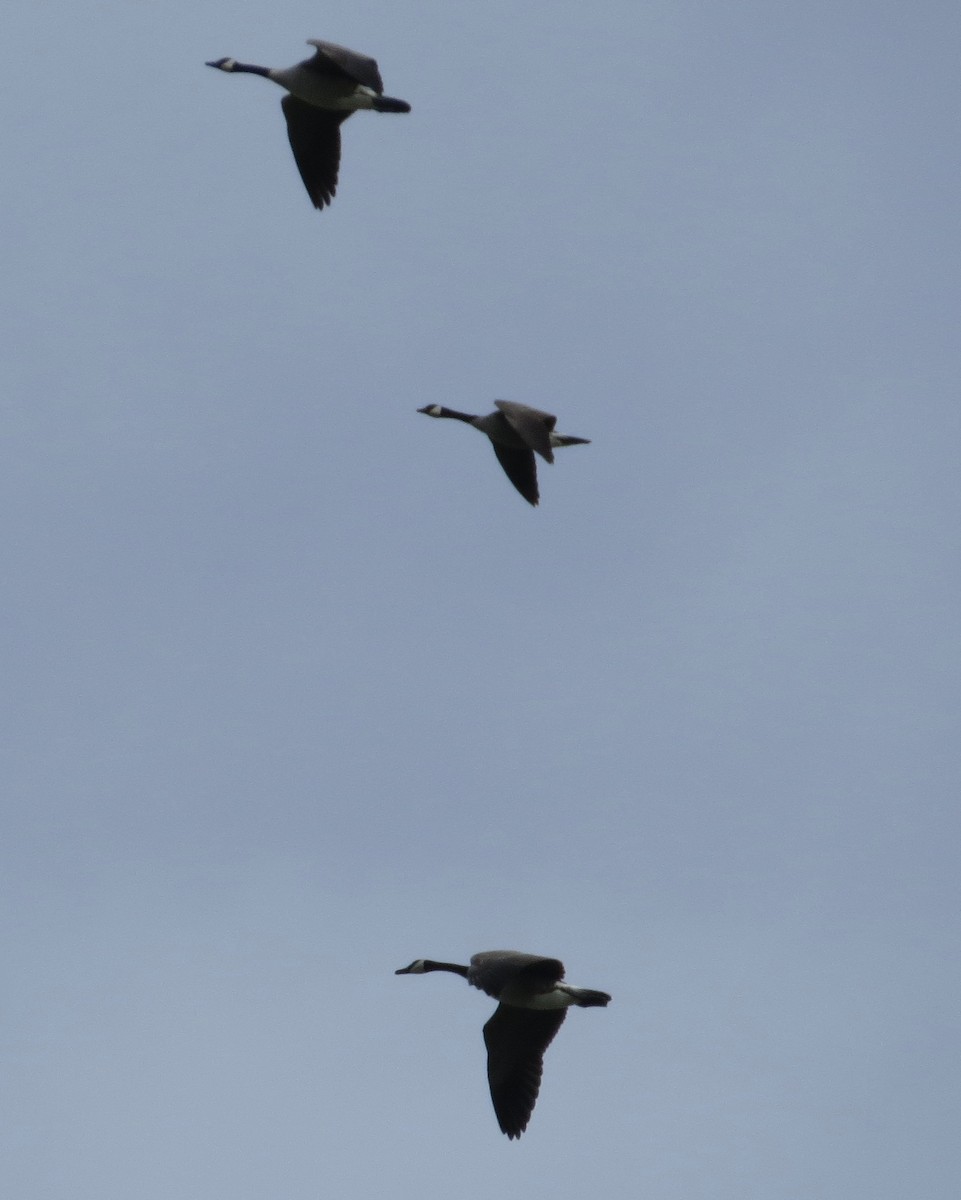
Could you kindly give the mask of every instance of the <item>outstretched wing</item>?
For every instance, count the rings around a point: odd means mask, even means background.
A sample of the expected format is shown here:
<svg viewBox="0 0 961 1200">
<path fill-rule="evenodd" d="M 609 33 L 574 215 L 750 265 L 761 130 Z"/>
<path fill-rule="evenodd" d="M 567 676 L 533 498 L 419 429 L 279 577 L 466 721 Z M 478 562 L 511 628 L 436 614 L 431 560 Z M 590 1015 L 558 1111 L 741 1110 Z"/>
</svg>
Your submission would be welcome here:
<svg viewBox="0 0 961 1200">
<path fill-rule="evenodd" d="M 314 59 L 308 61 L 327 74 L 336 71 L 348 79 L 372 89 L 379 95 L 383 93 L 383 85 L 377 63 L 374 59 L 360 54 L 336 44 L 315 39 L 308 39 L 308 43 L 316 48 Z"/>
<path fill-rule="evenodd" d="M 496 400 L 495 405 L 502 413 L 512 429 L 530 448 L 542 456 L 547 462 L 552 463 L 554 459 L 550 436 L 555 426 L 557 418 L 553 415 L 513 401 Z"/>
<path fill-rule="evenodd" d="M 492 440 L 494 451 L 503 469 L 514 486 L 529 503 L 536 506 L 539 500 L 539 494 L 534 454 L 532 450 L 512 448 Z"/>
<path fill-rule="evenodd" d="M 299 172 L 312 202 L 317 209 L 323 209 L 332 199 L 335 193 L 338 179 L 340 156 L 340 125 L 351 113 L 323 110 L 289 94 L 281 101 L 287 125 L 288 137 Z"/>
<path fill-rule="evenodd" d="M 498 1000 L 504 987 L 515 985 L 532 994 L 551 991 L 564 975 L 564 967 L 561 960 L 514 950 L 496 950 L 477 953 L 472 956 L 468 973 L 468 982 Z"/>
<path fill-rule="evenodd" d="M 531 1010 L 500 1004 L 483 1029 L 488 1056 L 488 1077 L 491 1097 L 500 1128 L 510 1139 L 519 1138 L 527 1127 L 539 1093 L 543 1068 L 543 1056 L 564 1020 L 567 1009 L 545 1010 Z"/>
</svg>

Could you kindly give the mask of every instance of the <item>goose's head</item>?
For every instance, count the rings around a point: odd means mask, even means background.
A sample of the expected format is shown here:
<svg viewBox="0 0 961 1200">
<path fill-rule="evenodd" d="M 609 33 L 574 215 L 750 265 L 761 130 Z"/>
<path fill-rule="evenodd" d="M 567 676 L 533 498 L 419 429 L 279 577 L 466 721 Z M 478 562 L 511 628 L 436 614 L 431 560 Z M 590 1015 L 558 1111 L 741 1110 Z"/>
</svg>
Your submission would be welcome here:
<svg viewBox="0 0 961 1200">
<path fill-rule="evenodd" d="M 225 57 L 217 60 L 206 62 L 207 66 L 219 69 L 228 72 L 232 72 L 236 70 L 237 60 L 230 57 Z"/>
<path fill-rule="evenodd" d="M 442 414 L 442 406 L 438 404 L 433 404 L 421 408 L 416 411 L 434 417 L 440 417 Z"/>
<path fill-rule="evenodd" d="M 394 974 L 416 974 L 425 973 L 427 969 L 426 960 L 420 959 L 413 961 L 409 966 L 396 970 Z"/>
</svg>

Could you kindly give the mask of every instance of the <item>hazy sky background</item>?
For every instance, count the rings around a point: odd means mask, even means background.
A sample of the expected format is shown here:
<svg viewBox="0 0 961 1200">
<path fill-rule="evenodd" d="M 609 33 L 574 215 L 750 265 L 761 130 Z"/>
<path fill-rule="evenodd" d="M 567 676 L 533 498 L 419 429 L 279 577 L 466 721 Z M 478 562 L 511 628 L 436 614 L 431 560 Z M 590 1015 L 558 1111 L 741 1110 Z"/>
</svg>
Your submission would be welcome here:
<svg viewBox="0 0 961 1200">
<path fill-rule="evenodd" d="M 961 1190 L 959 887 L 961 494 L 958 7 L 956 3 L 444 2 L 79 4 L 48 0 L 8 12 L 0 201 L 4 216 L 3 403 L 3 985 L 0 1192 L 17 1200 L 305 1200 L 329 1196 L 674 1200 L 955 1200 Z M 481 1028 L 493 1004 L 452 977 L 394 978 L 414 956 L 458 960 L 500 946 L 561 956 L 571 982 L 612 992 L 608 1010 L 574 1010 L 548 1056 L 540 1103 L 520 1143 L 501 1137 L 487 1095 Z M 340 191 L 330 211 L 314 213 L 296 174 L 274 85 L 205 68 L 220 55 L 284 67 L 306 56 L 305 37 L 329 38 L 378 57 L 388 93 L 412 102 L 410 117 L 358 114 L 345 126 Z M 483 413 L 497 396 L 548 408 L 563 431 L 594 439 L 541 468 L 541 508 L 525 505 L 474 430 L 417 415 L 430 402 Z"/>
</svg>

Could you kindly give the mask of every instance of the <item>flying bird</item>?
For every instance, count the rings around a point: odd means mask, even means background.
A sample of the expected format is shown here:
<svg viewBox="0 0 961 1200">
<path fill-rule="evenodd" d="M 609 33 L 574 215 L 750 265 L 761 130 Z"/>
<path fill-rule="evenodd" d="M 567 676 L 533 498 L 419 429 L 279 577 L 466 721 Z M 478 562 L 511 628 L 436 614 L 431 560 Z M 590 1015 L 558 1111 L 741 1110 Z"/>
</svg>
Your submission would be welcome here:
<svg viewBox="0 0 961 1200">
<path fill-rule="evenodd" d="M 536 506 L 539 499 L 535 452 L 549 463 L 553 463 L 553 448 L 581 444 L 589 444 L 589 439 L 554 433 L 557 418 L 553 415 L 514 401 L 495 400 L 495 412 L 482 416 L 464 413 L 436 404 L 425 406 L 416 411 L 437 418 L 451 418 L 470 424 L 488 436 L 498 460 L 513 485 L 530 504 Z"/>
<path fill-rule="evenodd" d="M 606 1006 L 612 998 L 606 992 L 574 987 L 563 982 L 564 968 L 560 960 L 511 950 L 501 950 L 473 954 L 469 966 L 419 958 L 394 974 L 421 974 L 440 970 L 460 975 L 471 984 L 499 1001 L 497 1009 L 482 1029 L 488 1056 L 488 1079 L 493 1105 L 501 1131 L 510 1139 L 519 1138 L 526 1129 L 539 1094 L 544 1054 L 564 1020 L 568 1006 L 585 1007 Z"/>
<path fill-rule="evenodd" d="M 340 156 L 340 125 L 357 109 L 372 109 L 379 112 L 408 113 L 412 107 L 405 101 L 384 96 L 382 79 L 375 60 L 330 42 L 308 39 L 308 43 L 316 48 L 314 56 L 289 68 L 277 69 L 242 63 L 229 57 L 207 62 L 208 66 L 230 73 L 248 73 L 262 76 L 275 82 L 289 93 L 281 100 L 291 148 L 303 182 L 315 208 L 322 209 L 331 202 L 337 187 Z"/>
</svg>

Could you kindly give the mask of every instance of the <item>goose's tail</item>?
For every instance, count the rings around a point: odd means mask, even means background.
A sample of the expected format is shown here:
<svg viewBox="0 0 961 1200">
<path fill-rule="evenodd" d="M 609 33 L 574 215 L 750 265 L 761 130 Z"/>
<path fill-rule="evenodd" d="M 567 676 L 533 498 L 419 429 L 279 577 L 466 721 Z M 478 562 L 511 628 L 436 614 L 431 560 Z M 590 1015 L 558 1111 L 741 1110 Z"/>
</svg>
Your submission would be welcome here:
<svg viewBox="0 0 961 1200">
<path fill-rule="evenodd" d="M 411 105 L 405 101 L 385 96 L 376 96 L 373 101 L 372 106 L 374 110 L 380 112 L 409 113 L 411 110 Z"/>
<path fill-rule="evenodd" d="M 596 990 L 571 987 L 569 991 L 574 1003 L 581 1007 L 607 1006 L 612 998 L 609 994 Z"/>
</svg>

